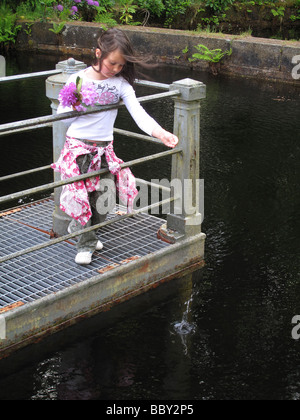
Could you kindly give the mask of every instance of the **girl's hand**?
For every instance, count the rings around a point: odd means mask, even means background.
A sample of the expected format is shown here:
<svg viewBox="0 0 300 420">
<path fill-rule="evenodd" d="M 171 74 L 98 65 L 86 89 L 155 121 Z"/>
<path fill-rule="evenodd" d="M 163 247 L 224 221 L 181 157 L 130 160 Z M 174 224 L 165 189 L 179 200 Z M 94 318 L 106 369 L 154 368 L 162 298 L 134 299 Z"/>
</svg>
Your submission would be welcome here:
<svg viewBox="0 0 300 420">
<path fill-rule="evenodd" d="M 159 139 L 167 146 L 171 148 L 173 148 L 177 146 L 179 139 L 178 141 L 178 137 L 171 133 L 161 128 L 161 129 L 154 129 L 152 134 L 154 138 L 155 137 Z"/>
<path fill-rule="evenodd" d="M 76 107 L 80 105 L 81 104 L 79 100 L 73 105 L 72 104 L 73 111 L 77 111 Z"/>
</svg>

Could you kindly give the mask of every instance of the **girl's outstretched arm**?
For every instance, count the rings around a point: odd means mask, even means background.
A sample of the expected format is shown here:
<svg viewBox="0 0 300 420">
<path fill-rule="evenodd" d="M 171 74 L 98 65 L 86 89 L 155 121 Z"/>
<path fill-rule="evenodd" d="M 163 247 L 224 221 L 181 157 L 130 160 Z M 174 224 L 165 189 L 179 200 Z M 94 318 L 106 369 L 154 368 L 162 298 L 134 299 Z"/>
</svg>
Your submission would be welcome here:
<svg viewBox="0 0 300 420">
<path fill-rule="evenodd" d="M 178 137 L 171 133 L 167 131 L 162 128 L 155 128 L 152 133 L 152 136 L 157 138 L 161 140 L 166 146 L 173 148 L 177 146 L 179 139 L 178 141 Z"/>
</svg>

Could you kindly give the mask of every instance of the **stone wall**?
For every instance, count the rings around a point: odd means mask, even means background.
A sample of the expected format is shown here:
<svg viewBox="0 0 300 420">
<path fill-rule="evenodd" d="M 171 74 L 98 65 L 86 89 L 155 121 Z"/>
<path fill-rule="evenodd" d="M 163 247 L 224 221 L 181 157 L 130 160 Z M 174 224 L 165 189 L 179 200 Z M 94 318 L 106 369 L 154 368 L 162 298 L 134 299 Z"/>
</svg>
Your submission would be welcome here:
<svg viewBox="0 0 300 420">
<path fill-rule="evenodd" d="M 250 37 L 243 38 L 232 35 L 216 34 L 205 35 L 195 32 L 154 28 L 136 27 L 127 26 L 122 28 L 128 35 L 139 53 L 152 56 L 156 61 L 165 63 L 204 69 L 209 71 L 213 68 L 206 62 L 200 61 L 191 63 L 189 59 L 196 50 L 193 46 L 203 44 L 211 49 L 221 48 L 223 52 L 232 48 L 232 55 L 224 58 L 220 66 L 214 69 L 222 74 L 236 75 L 283 81 L 300 85 L 300 70 L 296 69 L 296 64 L 300 62 L 300 42 L 284 41 Z M 66 24 L 62 32 L 57 35 L 50 31 L 52 24 L 36 23 L 31 27 L 30 34 L 20 30 L 16 45 L 16 49 L 37 51 L 48 53 L 50 52 L 64 54 L 68 57 L 84 58 L 93 56 L 93 49 L 96 45 L 96 41 L 102 30 L 98 24 L 77 22 Z M 22 22 L 24 29 L 26 28 L 26 22 Z"/>
</svg>

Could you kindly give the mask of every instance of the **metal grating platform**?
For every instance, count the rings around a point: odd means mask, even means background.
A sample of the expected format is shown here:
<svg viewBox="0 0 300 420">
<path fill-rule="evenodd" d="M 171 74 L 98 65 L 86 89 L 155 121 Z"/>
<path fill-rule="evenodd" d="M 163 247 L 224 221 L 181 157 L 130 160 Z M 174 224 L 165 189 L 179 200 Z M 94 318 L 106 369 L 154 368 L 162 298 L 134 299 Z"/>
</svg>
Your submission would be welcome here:
<svg viewBox="0 0 300 420">
<path fill-rule="evenodd" d="M 76 252 L 75 241 L 69 241 L 54 245 L 27 255 L 2 263 L 0 267 L 0 314 L 6 307 L 28 303 L 97 275 L 133 260 L 169 246 L 168 244 L 157 239 L 157 232 L 163 223 L 162 219 L 146 214 L 140 214 L 133 217 L 105 227 L 98 232 L 99 239 L 104 243 L 104 249 L 94 254 L 92 264 L 88 266 L 79 266 L 74 261 Z M 52 226 L 52 214 L 54 207 L 53 199 L 49 198 L 11 211 L 0 213 L 0 253 L 1 257 L 46 241 L 49 237 Z M 110 219 L 117 214 L 109 214 Z"/>
</svg>

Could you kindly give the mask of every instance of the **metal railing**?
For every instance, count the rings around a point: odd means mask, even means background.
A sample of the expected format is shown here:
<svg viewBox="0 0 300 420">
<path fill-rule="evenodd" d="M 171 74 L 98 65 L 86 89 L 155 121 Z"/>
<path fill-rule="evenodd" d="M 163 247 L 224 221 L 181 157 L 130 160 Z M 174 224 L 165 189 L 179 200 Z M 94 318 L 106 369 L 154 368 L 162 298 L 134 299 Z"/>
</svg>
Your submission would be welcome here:
<svg viewBox="0 0 300 420">
<path fill-rule="evenodd" d="M 189 135 L 189 117 L 195 126 L 195 115 L 199 114 L 200 101 L 205 95 L 202 83 L 190 81 L 194 83 L 178 83 L 177 89 L 176 82 L 172 85 L 163 84 L 145 81 L 136 81 L 138 85 L 168 90 L 165 92 L 141 97 L 137 100 L 141 103 L 159 100 L 165 98 L 175 98 L 175 108 L 183 112 L 185 120 L 184 125 L 181 117 L 174 121 L 174 133 L 181 136 L 183 142 L 197 145 L 194 153 L 191 147 L 188 154 L 186 149 L 187 143 L 183 148 L 179 145 L 174 149 L 154 154 L 123 163 L 121 169 L 148 162 L 168 156 L 181 156 L 179 160 L 173 160 L 172 170 L 173 174 L 180 172 L 182 177 L 197 175 L 197 171 L 193 170 L 193 175 L 189 175 L 182 169 L 178 172 L 178 167 L 182 166 L 183 159 L 198 159 L 195 152 L 199 153 L 199 141 L 197 132 Z M 90 114 L 124 107 L 122 101 L 116 105 L 98 106 L 91 110 L 79 112 L 75 111 L 41 117 L 0 125 L 0 137 L 24 131 L 38 129 L 75 116 Z M 174 201 L 174 196 L 164 200 L 160 201 L 128 214 L 123 215 L 71 234 L 63 235 L 57 238 L 0 258 L 0 263 L 76 237 L 85 232 L 89 232 L 136 215 Z M 70 179 L 57 181 L 0 197 L 0 204 L 45 191 L 54 190 L 65 185 L 109 172 L 107 168 L 81 175 Z M 68 60 L 65 70 L 60 68 L 54 71 L 42 72 L 0 78 L 0 84 L 6 82 L 27 79 L 33 77 L 39 77 L 65 74 L 65 76 L 70 73 L 70 60 Z M 162 145 L 159 139 L 115 128 L 114 132 L 127 136 Z M 0 179 L 0 183 L 14 178 L 49 169 L 50 165 L 5 176 Z M 162 189 L 165 187 L 145 181 L 149 185 Z M 191 163 L 187 160 L 182 167 L 191 167 Z M 185 103 L 189 103 L 189 109 L 182 107 Z M 199 119 L 196 123 L 196 132 L 199 128 Z M 170 219 L 170 229 L 174 228 Z M 195 85 L 198 90 L 195 97 Z M 197 114 L 192 115 L 195 109 Z M 176 109 L 174 118 L 176 119 Z M 194 156 L 189 158 L 190 154 Z"/>
<path fill-rule="evenodd" d="M 0 83 L 4 83 L 9 82 L 23 80 L 33 78 L 48 76 L 61 73 L 64 71 L 61 69 L 57 69 L 55 70 L 54 70 L 39 72 L 30 73 L 18 75 L 8 76 L 4 77 L 0 77 Z"/>
</svg>

